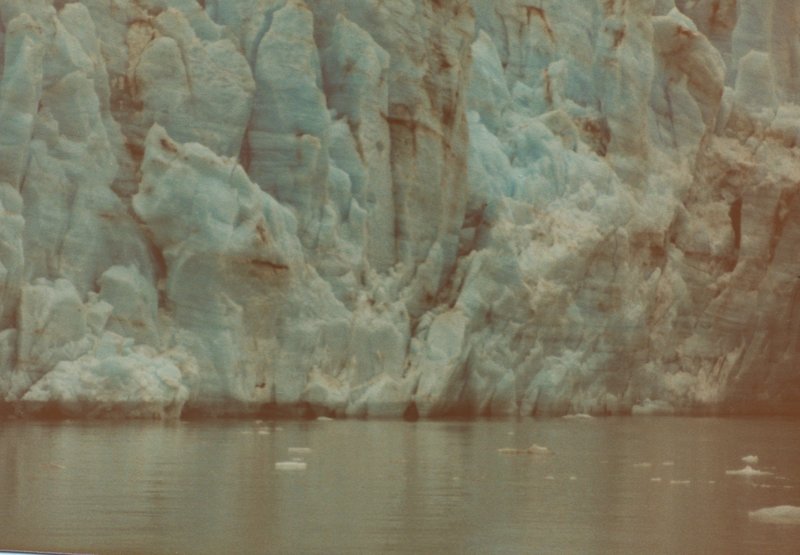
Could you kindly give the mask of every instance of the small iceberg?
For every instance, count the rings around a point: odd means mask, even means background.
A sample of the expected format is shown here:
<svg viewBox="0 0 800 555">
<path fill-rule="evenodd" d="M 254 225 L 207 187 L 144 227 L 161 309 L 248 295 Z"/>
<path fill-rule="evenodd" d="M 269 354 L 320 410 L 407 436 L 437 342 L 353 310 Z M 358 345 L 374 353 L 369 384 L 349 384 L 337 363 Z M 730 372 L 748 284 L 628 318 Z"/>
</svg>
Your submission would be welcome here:
<svg viewBox="0 0 800 555">
<path fill-rule="evenodd" d="M 663 463 L 662 461 L 662 466 L 669 467 L 676 465 L 674 461 L 664 461 Z"/>
<path fill-rule="evenodd" d="M 501 448 L 497 451 L 502 454 L 515 455 L 553 455 L 552 451 L 548 448 L 534 443 L 529 447 L 525 449 L 509 448 Z"/>
<path fill-rule="evenodd" d="M 772 475 L 772 473 L 767 471 L 763 471 L 756 469 L 752 468 L 750 465 L 746 465 L 744 468 L 736 470 L 726 470 L 726 475 L 743 476 L 761 476 Z"/>
<path fill-rule="evenodd" d="M 289 447 L 287 451 L 291 454 L 310 454 L 312 451 L 312 449 L 308 447 Z"/>
<path fill-rule="evenodd" d="M 741 458 L 741 460 L 745 463 L 749 465 L 754 465 L 758 463 L 760 458 L 756 455 L 746 455 Z"/>
<path fill-rule="evenodd" d="M 788 505 L 769 507 L 747 512 L 749 518 L 757 522 L 775 524 L 789 524 L 796 525 L 800 524 L 800 507 Z"/>
<path fill-rule="evenodd" d="M 688 485 L 692 482 L 689 480 L 670 480 L 670 485 Z"/>
<path fill-rule="evenodd" d="M 281 461 L 275 463 L 275 470 L 306 470 L 307 466 L 307 463 L 302 461 L 296 461 Z"/>
<path fill-rule="evenodd" d="M 320 416 L 315 419 L 318 421 L 333 421 L 334 419 L 330 417 L 324 416 Z"/>
<path fill-rule="evenodd" d="M 563 416 L 562 418 L 568 420 L 590 420 L 595 418 L 589 414 L 585 413 L 576 413 L 574 414 L 568 414 Z"/>
<path fill-rule="evenodd" d="M 637 463 L 634 463 L 633 466 L 635 468 L 648 468 L 652 467 L 652 463 L 648 462 L 641 462 Z"/>
</svg>

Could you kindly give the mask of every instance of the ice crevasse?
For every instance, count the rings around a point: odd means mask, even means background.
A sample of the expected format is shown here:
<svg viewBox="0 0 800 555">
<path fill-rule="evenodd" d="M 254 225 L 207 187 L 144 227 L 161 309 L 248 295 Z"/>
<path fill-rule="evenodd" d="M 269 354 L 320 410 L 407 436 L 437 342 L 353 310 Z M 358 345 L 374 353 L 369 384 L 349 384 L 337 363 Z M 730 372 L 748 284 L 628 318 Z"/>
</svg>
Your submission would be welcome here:
<svg viewBox="0 0 800 555">
<path fill-rule="evenodd" d="M 1 0 L 0 9 L 0 389 L 3 410 L 26 414 L 168 418 L 197 414 L 305 414 L 366 417 L 714 412 L 798 412 L 800 396 L 800 2 L 778 0 Z"/>
</svg>

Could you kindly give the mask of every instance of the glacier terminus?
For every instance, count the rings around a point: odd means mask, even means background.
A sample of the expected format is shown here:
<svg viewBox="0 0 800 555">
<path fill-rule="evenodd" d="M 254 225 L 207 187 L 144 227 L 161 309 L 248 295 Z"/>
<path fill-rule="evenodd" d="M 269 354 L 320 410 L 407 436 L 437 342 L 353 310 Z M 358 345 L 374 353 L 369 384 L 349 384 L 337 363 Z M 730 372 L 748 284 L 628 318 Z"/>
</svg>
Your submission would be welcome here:
<svg viewBox="0 0 800 555">
<path fill-rule="evenodd" d="M 360 417 L 692 413 L 797 413 L 800 397 L 800 2 L 784 0 L 1 0 L 0 9 L 0 393 L 3 411 L 27 415 L 152 418 L 273 413 Z"/>
</svg>

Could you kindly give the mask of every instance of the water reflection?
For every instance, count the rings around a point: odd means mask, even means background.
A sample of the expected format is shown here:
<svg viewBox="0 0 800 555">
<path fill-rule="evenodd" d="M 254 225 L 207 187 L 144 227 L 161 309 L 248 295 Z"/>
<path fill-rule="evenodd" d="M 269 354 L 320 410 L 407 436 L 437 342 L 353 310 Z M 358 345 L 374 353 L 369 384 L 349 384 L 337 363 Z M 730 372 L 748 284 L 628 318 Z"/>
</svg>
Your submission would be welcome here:
<svg viewBox="0 0 800 555">
<path fill-rule="evenodd" d="M 800 506 L 800 427 L 789 421 L 660 418 L 656 419 L 597 419 L 589 421 L 365 422 L 48 423 L 8 421 L 0 425 L 0 497 L 0 548 L 55 549 L 104 553 L 247 553 L 416 552 L 491 553 L 791 552 L 800 544 L 800 527 L 764 525 L 748 521 L 747 512 L 762 507 L 787 504 Z M 756 479 L 725 476 L 725 470 L 742 467 L 740 456 L 757 452 L 765 469 L 774 468 L 774 474 Z M 525 448 L 535 442 L 552 448 L 554 456 L 502 455 L 497 450 L 504 447 Z M 289 447 L 310 448 L 298 456 L 308 464 L 306 471 L 280 472 L 274 463 L 293 459 Z"/>
</svg>

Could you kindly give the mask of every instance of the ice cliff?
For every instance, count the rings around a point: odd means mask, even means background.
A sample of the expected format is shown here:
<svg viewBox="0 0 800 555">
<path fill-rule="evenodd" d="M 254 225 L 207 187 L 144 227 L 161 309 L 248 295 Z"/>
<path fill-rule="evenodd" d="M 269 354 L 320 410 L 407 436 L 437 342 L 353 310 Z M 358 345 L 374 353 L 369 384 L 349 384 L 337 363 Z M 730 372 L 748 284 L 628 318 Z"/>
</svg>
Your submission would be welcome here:
<svg viewBox="0 0 800 555">
<path fill-rule="evenodd" d="M 192 414 L 305 413 L 372 417 L 714 411 L 796 413 L 800 397 L 800 2 L 786 0 L 0 0 L 0 391 L 7 411 L 92 416 L 173 417 Z"/>
</svg>

